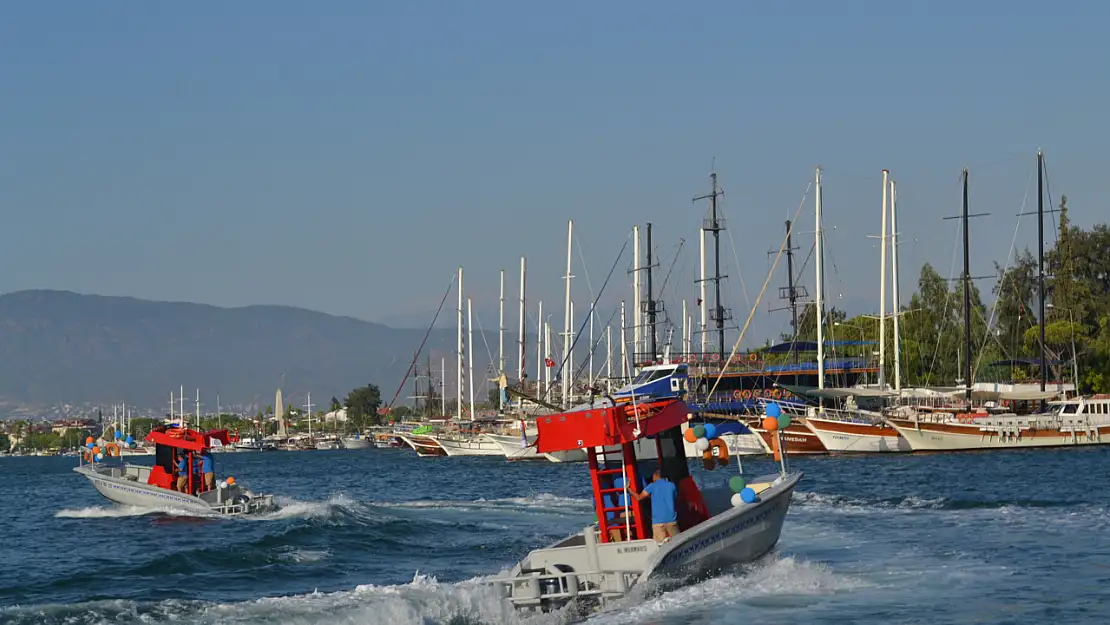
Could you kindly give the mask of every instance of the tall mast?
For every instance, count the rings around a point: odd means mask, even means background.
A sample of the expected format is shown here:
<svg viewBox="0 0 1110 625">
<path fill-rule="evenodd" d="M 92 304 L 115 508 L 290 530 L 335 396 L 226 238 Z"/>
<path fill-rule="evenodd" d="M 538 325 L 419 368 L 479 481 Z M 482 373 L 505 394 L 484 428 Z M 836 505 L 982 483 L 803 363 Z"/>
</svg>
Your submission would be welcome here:
<svg viewBox="0 0 1110 625">
<path fill-rule="evenodd" d="M 571 321 L 572 313 L 571 290 L 571 273 L 573 230 L 573 220 L 568 222 L 567 257 L 567 268 L 565 278 L 565 293 L 564 330 L 563 334 L 564 342 L 563 355 L 565 362 L 561 370 L 561 377 L 560 381 L 562 392 L 563 407 L 567 406 L 570 400 L 569 385 L 571 380 L 568 370 L 570 366 L 569 357 L 571 342 Z"/>
<path fill-rule="evenodd" d="M 655 302 L 653 299 L 653 274 L 652 251 L 652 225 L 650 222 L 646 224 L 646 245 L 647 275 L 646 280 L 647 298 L 644 304 L 647 315 L 650 352 L 649 354 L 650 362 L 654 364 L 657 358 L 656 311 Z"/>
<path fill-rule="evenodd" d="M 894 340 L 893 344 L 894 354 L 894 384 L 896 392 L 901 393 L 900 319 L 899 275 L 898 268 L 898 232 L 896 222 L 896 183 L 890 180 L 891 258 L 893 301 L 893 324 Z"/>
<path fill-rule="evenodd" d="M 633 226 L 633 255 L 634 259 L 633 266 L 633 301 L 634 305 L 632 322 L 633 326 L 633 340 L 631 353 L 633 370 L 635 368 L 641 346 L 642 327 L 641 310 L 640 277 L 641 265 L 639 226 Z"/>
<path fill-rule="evenodd" d="M 589 343 L 588 364 L 589 370 L 588 379 L 588 383 L 591 388 L 594 386 L 594 374 L 595 370 L 594 366 L 595 346 L 596 346 L 594 337 L 595 331 L 595 312 L 593 303 L 591 302 L 589 314 Z"/>
<path fill-rule="evenodd" d="M 522 256 L 520 266 L 519 305 L 518 335 L 519 339 L 519 353 L 518 374 L 517 379 L 522 384 L 525 377 L 526 353 L 526 257 Z"/>
<path fill-rule="evenodd" d="M 440 383 L 441 407 L 441 412 L 443 416 L 446 416 L 446 396 L 445 392 L 446 376 L 446 361 L 445 357 L 441 357 L 441 379 Z"/>
<path fill-rule="evenodd" d="M 549 359 L 551 354 L 550 337 L 550 325 L 548 322 L 544 322 L 544 327 L 543 336 L 545 357 Z M 545 393 L 550 392 L 551 380 L 551 367 L 545 365 L 544 376 L 544 381 Z"/>
<path fill-rule="evenodd" d="M 627 349 L 626 328 L 626 317 L 625 302 L 623 300 L 620 306 L 620 320 L 619 337 L 621 365 L 621 375 L 622 385 L 629 377 L 629 373 Z"/>
<path fill-rule="evenodd" d="M 718 189 L 717 182 L 717 175 L 714 170 L 711 174 L 711 193 L 693 198 L 696 201 L 708 198 L 710 205 L 710 216 L 703 224 L 703 231 L 712 232 L 714 240 L 714 276 L 712 280 L 714 284 L 714 306 L 710 315 L 710 319 L 715 322 L 718 336 L 718 342 L 717 347 L 720 360 L 724 363 L 726 354 L 724 334 L 725 334 L 725 321 L 731 317 L 731 312 L 723 307 L 721 295 L 721 279 L 728 277 L 721 274 L 720 259 L 720 232 L 725 228 L 723 221 L 718 216 L 718 198 L 723 195 L 723 190 Z"/>
<path fill-rule="evenodd" d="M 456 419 L 461 421 L 462 413 L 462 406 L 464 401 L 463 384 L 463 356 L 464 352 L 463 333 L 463 267 L 458 268 L 458 296 L 457 319 L 457 347 L 456 351 L 457 357 L 457 386 Z"/>
<path fill-rule="evenodd" d="M 505 274 L 504 269 L 500 270 L 499 311 L 499 325 L 498 348 L 498 375 L 505 374 L 504 336 L 505 327 L 504 320 L 505 286 Z M 503 409 L 503 405 L 498 407 Z"/>
<path fill-rule="evenodd" d="M 467 298 L 467 328 L 468 344 L 467 348 L 468 366 L 469 400 L 470 420 L 474 421 L 476 417 L 475 408 L 474 385 L 473 356 L 473 331 L 472 306 L 470 298 Z"/>
<path fill-rule="evenodd" d="M 886 306 L 887 302 L 886 291 L 887 281 L 886 277 L 887 261 L 888 211 L 889 171 L 883 168 L 882 173 L 883 186 L 882 193 L 882 229 L 880 241 L 881 257 L 880 286 L 880 305 L 879 322 L 880 326 L 879 337 L 879 363 L 878 384 L 880 391 L 885 390 L 886 386 L 885 371 L 885 348 Z"/>
<path fill-rule="evenodd" d="M 703 358 L 707 350 L 707 343 L 708 331 L 707 316 L 708 306 L 706 292 L 706 267 L 705 244 L 705 229 L 699 229 L 699 248 L 700 264 L 699 297 L 698 303 L 700 319 L 699 327 L 700 335 L 700 354 Z"/>
<path fill-rule="evenodd" d="M 537 354 L 536 363 L 536 376 L 535 380 L 536 388 L 535 396 L 542 397 L 540 385 L 542 378 L 545 365 L 544 360 L 545 355 L 543 352 L 543 328 L 544 324 L 543 311 L 543 302 L 539 300 L 538 305 L 536 350 Z M 543 389 L 545 393 L 547 389 Z"/>
<path fill-rule="evenodd" d="M 690 352 L 687 340 L 688 338 L 688 320 L 687 303 L 686 299 L 683 299 L 682 304 L 682 326 L 681 349 L 681 353 L 684 355 Z"/>
<path fill-rule="evenodd" d="M 612 347 L 611 343 L 612 339 L 612 325 L 609 323 L 606 327 L 606 332 L 605 336 L 606 340 L 606 361 L 605 365 L 606 373 L 606 382 L 607 392 L 611 392 L 613 371 L 612 370 Z"/>
<path fill-rule="evenodd" d="M 306 409 L 306 413 L 308 417 L 309 433 L 309 438 L 312 439 L 312 424 L 313 416 L 312 411 L 313 405 L 311 401 L 311 394 L 309 391 L 306 395 L 306 403 L 303 407 Z"/>
<path fill-rule="evenodd" d="M 971 280 L 969 267 L 968 198 L 968 170 L 964 169 L 962 212 L 963 240 L 963 271 L 964 275 L 963 296 L 965 348 L 964 370 L 965 384 L 965 398 L 969 403 L 972 398 L 971 363 L 972 345 L 970 315 L 970 286 Z M 1044 380 L 1042 367 L 1042 386 Z"/>
<path fill-rule="evenodd" d="M 1043 153 L 1039 148 L 1037 153 L 1038 185 L 1038 261 L 1039 347 L 1040 391 L 1045 392 L 1047 384 L 1047 370 L 1045 354 L 1045 304 L 1044 259 L 1044 222 L 1043 218 L 1044 210 L 1043 200 L 1044 196 L 1043 187 Z"/>
<path fill-rule="evenodd" d="M 816 278 L 815 313 L 817 336 L 818 389 L 824 389 L 825 385 L 824 340 L 823 334 L 824 326 L 823 291 L 822 201 L 821 180 L 821 170 L 819 166 L 815 171 L 815 268 Z"/>
<path fill-rule="evenodd" d="M 792 222 L 786 219 L 785 224 L 787 236 L 786 246 L 788 281 L 788 289 L 787 296 L 791 313 L 792 320 L 791 325 L 794 335 L 794 340 L 797 340 L 798 327 L 797 306 L 797 291 L 794 284 L 794 263 L 792 239 Z M 799 363 L 799 351 L 794 348 L 793 353 L 794 364 Z M 818 170 L 818 180 L 819 178 L 819 168 Z"/>
</svg>

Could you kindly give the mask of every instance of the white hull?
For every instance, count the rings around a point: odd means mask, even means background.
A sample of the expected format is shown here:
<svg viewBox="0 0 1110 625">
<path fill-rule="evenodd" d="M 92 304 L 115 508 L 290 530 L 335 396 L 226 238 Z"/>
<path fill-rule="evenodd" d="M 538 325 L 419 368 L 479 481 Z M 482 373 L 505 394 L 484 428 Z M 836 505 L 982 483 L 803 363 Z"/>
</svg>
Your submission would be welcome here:
<svg viewBox="0 0 1110 625">
<path fill-rule="evenodd" d="M 494 442 L 486 440 L 480 437 L 464 439 L 429 437 L 441 446 L 448 456 L 503 456 L 504 454 L 500 445 Z"/>
<path fill-rule="evenodd" d="M 907 452 L 912 450 L 908 441 L 897 433 L 898 431 L 885 424 L 856 423 L 810 416 L 804 420 L 805 425 L 816 435 L 829 452 L 838 453 L 864 453 Z"/>
<path fill-rule="evenodd" d="M 488 440 L 498 445 L 505 457 L 509 460 L 545 460 L 544 455 L 537 453 L 534 445 L 535 441 L 535 436 L 528 437 L 523 443 L 519 436 L 511 436 L 487 434 L 483 436 Z"/>
<path fill-rule="evenodd" d="M 356 438 L 352 437 L 347 437 L 342 439 L 343 447 L 349 450 L 363 449 L 367 449 L 371 446 L 371 442 L 369 438 L 363 437 Z"/>
<path fill-rule="evenodd" d="M 339 450 L 343 448 L 340 442 L 336 441 L 321 441 L 316 443 L 315 444 L 315 449 L 325 451 Z"/>
<path fill-rule="evenodd" d="M 887 420 L 905 439 L 914 451 L 946 451 L 992 449 L 1040 448 L 1049 447 L 1084 446 L 1110 444 L 1110 425 L 1082 425 L 1064 426 L 1039 423 L 1036 428 L 1023 425 L 1037 420 L 1030 418 L 983 419 L 973 423 L 942 423 L 922 422 L 915 424 L 912 420 L 902 419 Z"/>
<path fill-rule="evenodd" d="M 425 457 L 439 456 L 446 455 L 445 451 L 439 443 L 431 437 L 396 434 L 396 436 L 415 451 L 418 456 Z"/>
<path fill-rule="evenodd" d="M 116 463 L 91 464 L 84 464 L 73 469 L 89 480 L 97 491 L 110 501 L 123 505 L 149 509 L 170 509 L 205 513 L 240 514 L 268 510 L 274 508 L 272 496 L 256 496 L 242 489 L 238 484 L 200 494 L 196 496 L 150 485 L 145 482 L 150 473 L 150 467 Z"/>
</svg>

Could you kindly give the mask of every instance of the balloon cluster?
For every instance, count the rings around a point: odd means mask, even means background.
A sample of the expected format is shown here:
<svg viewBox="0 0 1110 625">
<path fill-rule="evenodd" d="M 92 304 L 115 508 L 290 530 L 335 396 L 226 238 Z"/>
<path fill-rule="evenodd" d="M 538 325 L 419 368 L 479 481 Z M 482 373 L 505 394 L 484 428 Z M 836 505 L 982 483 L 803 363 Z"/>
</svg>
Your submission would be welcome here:
<svg viewBox="0 0 1110 625">
<path fill-rule="evenodd" d="M 684 433 L 684 439 L 688 442 L 694 444 L 696 450 L 702 453 L 703 466 L 708 470 L 712 470 L 716 465 L 727 466 L 729 462 L 727 447 L 724 442 L 718 438 L 717 427 L 711 423 L 689 427 Z M 718 454 L 715 459 L 710 448 L 717 448 Z"/>
<path fill-rule="evenodd" d="M 754 503 L 759 501 L 758 495 L 752 488 L 747 486 L 743 477 L 739 476 L 734 476 L 729 481 L 729 485 L 734 494 L 731 499 L 731 502 L 734 507 L 738 507 L 742 505 Z"/>
<path fill-rule="evenodd" d="M 136 443 L 132 435 L 128 434 L 124 441 L 126 446 L 130 448 L 136 448 Z"/>
<path fill-rule="evenodd" d="M 780 407 L 777 403 L 773 402 L 766 404 L 764 417 L 761 424 L 764 429 L 770 432 L 787 429 L 791 423 L 791 418 L 789 414 L 783 414 Z"/>
<path fill-rule="evenodd" d="M 91 435 L 86 438 L 85 446 L 88 451 L 86 453 L 86 458 L 92 461 L 103 461 L 104 455 L 100 447 L 96 445 L 95 440 Z"/>
</svg>

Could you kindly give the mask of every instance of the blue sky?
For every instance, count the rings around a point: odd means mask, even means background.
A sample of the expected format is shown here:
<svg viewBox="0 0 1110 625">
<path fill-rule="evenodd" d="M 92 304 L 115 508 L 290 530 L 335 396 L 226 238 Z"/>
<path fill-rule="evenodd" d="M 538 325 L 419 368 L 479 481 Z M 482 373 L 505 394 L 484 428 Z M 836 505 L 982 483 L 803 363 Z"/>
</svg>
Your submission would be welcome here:
<svg viewBox="0 0 1110 625">
<path fill-rule="evenodd" d="M 0 291 L 46 288 L 228 305 L 287 303 L 370 320 L 409 321 L 430 315 L 458 264 L 487 328 L 495 325 L 498 268 L 506 268 L 512 293 L 520 254 L 530 257 L 530 307 L 541 296 L 560 327 L 566 220 L 573 217 L 591 281 L 597 289 L 633 223 L 654 222 L 656 247 L 666 269 L 685 237 L 667 292 L 671 311 L 694 297 L 698 227 L 705 208 L 690 199 L 706 190 L 713 158 L 725 191 L 727 298 L 741 320 L 769 270 L 767 250 L 778 246 L 785 219 L 793 216 L 817 165 L 824 167 L 829 293 L 852 312 L 877 310 L 878 250 L 866 235 L 879 233 L 881 168 L 889 168 L 899 183 L 902 281 L 907 300 L 923 261 L 949 274 L 956 230 L 939 218 L 959 211 L 959 171 L 971 167 L 973 211 L 994 213 L 973 223 L 973 273 L 990 273 L 993 260 L 1005 262 L 1023 199 L 1032 205 L 1035 149 L 1047 151 L 1053 195 L 1067 194 L 1075 222 L 1087 226 L 1101 219 L 1108 87 L 1102 3 L 964 2 L 710 3 L 328 2 L 222 3 L 9 3 L 0 9 L 0 201 L 5 219 L 0 238 Z M 765 298 L 752 335 L 758 341 L 785 325 L 785 313 L 768 314 Z M 807 200 L 799 247 L 811 245 L 812 206 Z M 1020 247 L 1035 241 L 1035 223 L 1026 219 L 1017 234 Z M 632 295 L 622 272 L 607 303 Z M 584 280 L 575 280 L 579 312 L 588 305 Z"/>
</svg>

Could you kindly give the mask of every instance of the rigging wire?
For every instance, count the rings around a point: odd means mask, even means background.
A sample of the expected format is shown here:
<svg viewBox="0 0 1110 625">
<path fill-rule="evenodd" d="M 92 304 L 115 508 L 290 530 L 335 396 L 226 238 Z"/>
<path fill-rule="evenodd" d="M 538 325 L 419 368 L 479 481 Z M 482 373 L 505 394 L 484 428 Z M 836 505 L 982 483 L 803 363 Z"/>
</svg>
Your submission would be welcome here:
<svg viewBox="0 0 1110 625">
<path fill-rule="evenodd" d="M 435 314 L 431 323 L 427 330 L 415 355 L 402 381 L 390 402 L 386 407 L 387 412 L 391 408 L 399 395 L 412 372 L 427 341 L 448 297 L 454 287 L 457 275 L 453 273 L 452 278 Z"/>
</svg>

